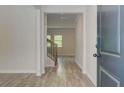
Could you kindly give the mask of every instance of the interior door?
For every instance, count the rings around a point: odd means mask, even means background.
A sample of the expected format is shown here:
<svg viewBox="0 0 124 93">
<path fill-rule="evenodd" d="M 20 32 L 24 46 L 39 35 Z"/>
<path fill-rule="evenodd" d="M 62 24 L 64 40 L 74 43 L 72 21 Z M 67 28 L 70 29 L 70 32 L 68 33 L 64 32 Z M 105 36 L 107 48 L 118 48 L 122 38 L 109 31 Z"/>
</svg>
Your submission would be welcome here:
<svg viewBox="0 0 124 93">
<path fill-rule="evenodd" d="M 97 54 L 94 54 L 94 57 L 97 57 L 97 78 L 98 80 L 97 85 L 103 87 L 113 87 L 124 86 L 124 40 L 124 6 L 112 5 L 102 5 L 97 7 Z"/>
</svg>

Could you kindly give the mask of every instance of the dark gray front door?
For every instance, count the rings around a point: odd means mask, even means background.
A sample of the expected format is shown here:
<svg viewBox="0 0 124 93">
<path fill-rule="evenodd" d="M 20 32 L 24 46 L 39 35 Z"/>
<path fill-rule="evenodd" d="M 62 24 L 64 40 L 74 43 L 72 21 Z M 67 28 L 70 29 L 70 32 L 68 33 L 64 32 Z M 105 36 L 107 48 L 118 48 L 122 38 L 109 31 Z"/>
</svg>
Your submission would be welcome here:
<svg viewBox="0 0 124 93">
<path fill-rule="evenodd" d="M 124 6 L 112 5 L 102 5 L 97 7 L 97 29 L 98 33 L 97 38 L 97 49 L 98 51 L 96 55 L 93 56 L 97 56 L 97 60 L 98 72 L 97 76 L 98 82 L 98 86 L 107 87 L 111 87 L 124 86 Z"/>
</svg>

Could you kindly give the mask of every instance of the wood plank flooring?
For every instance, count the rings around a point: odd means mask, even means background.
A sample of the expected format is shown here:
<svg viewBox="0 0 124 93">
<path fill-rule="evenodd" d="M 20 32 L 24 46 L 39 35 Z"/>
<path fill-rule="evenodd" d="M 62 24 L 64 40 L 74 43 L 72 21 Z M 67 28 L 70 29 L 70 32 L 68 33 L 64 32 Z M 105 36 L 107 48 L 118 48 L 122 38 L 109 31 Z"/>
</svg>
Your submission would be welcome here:
<svg viewBox="0 0 124 93">
<path fill-rule="evenodd" d="M 0 74 L 0 87 L 93 87 L 93 84 L 88 79 L 85 75 L 83 75 L 80 69 L 77 65 L 77 64 L 74 63 L 74 59 L 71 57 L 61 57 L 60 59 L 59 57 L 58 67 L 55 68 L 51 67 L 47 67 L 46 69 L 46 73 L 40 77 L 35 76 L 35 74 L 17 74 L 19 73 L 15 74 Z"/>
</svg>

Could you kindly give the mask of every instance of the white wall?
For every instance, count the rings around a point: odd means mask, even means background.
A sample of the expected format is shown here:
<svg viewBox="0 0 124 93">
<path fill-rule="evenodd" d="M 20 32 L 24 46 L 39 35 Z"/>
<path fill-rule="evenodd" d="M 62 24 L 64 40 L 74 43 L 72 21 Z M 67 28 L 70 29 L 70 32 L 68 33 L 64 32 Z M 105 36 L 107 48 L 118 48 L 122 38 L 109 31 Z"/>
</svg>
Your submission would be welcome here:
<svg viewBox="0 0 124 93">
<path fill-rule="evenodd" d="M 34 73 L 36 69 L 35 52 L 36 54 L 36 39 L 35 35 L 36 27 L 35 29 L 36 23 L 36 15 L 35 8 L 32 6 L 0 6 L 0 72 L 3 73 L 10 73 L 8 72 L 15 73 Z"/>
<path fill-rule="evenodd" d="M 62 39 L 63 37 L 62 42 L 62 47 L 58 47 L 58 55 L 63 56 L 74 56 L 75 54 L 75 29 L 64 29 L 58 28 L 60 29 L 48 29 L 48 34 L 55 35 L 62 35 Z"/>
<path fill-rule="evenodd" d="M 35 39 L 36 39 L 35 35 L 36 27 L 35 29 L 36 21 L 36 15 L 35 10 L 33 6 L 0 6 L 0 72 L 13 72 L 17 73 L 21 72 L 22 73 L 35 72 L 36 68 L 35 54 L 36 50 L 36 44 Z M 42 6 L 41 20 L 43 19 L 42 17 L 44 12 L 49 13 L 83 13 L 84 18 L 83 20 L 82 22 L 84 22 L 83 31 L 87 33 L 87 47 L 86 51 L 87 55 L 85 56 L 87 56 L 86 60 L 84 59 L 82 59 L 84 54 L 85 54 L 84 50 L 83 50 L 79 48 L 81 52 L 78 54 L 77 52 L 77 55 L 80 55 L 80 58 L 77 57 L 77 62 L 82 69 L 82 66 L 84 71 L 85 69 L 87 74 L 94 84 L 96 84 L 96 58 L 94 58 L 93 59 L 92 54 L 97 52 L 95 50 L 96 38 L 95 40 L 96 36 L 96 6 Z M 42 66 L 41 68 L 43 73 L 44 67 L 44 54 L 42 50 L 41 61 Z M 86 38 L 81 36 L 86 34 L 80 34 L 81 37 L 77 37 L 80 41 L 81 39 L 83 43 L 84 39 Z M 44 30 L 43 25 L 44 27 L 43 21 L 41 21 L 41 31 L 43 31 Z M 42 37 L 42 42 L 43 40 L 44 41 L 44 37 Z M 45 47 L 42 47 L 42 49 L 43 51 Z M 41 43 L 45 45 L 44 42 L 43 42 Z M 86 11 L 86 7 L 87 7 L 87 11 Z M 86 12 L 87 12 L 87 16 L 86 16 Z M 85 17 L 87 17 L 87 19 L 85 19 Z M 44 36 L 44 34 L 41 35 Z M 84 47 L 84 46 L 85 45 L 81 46 Z M 86 26 L 86 30 L 85 28 Z M 82 53 L 83 51 L 83 55 Z M 84 64 L 85 62 L 85 66 Z M 86 70 L 85 68 L 86 66 Z"/>
<path fill-rule="evenodd" d="M 85 13 L 86 9 L 86 6 L 84 5 L 42 5 L 42 10 L 43 8 L 44 12 L 49 13 Z"/>
<path fill-rule="evenodd" d="M 84 49 L 83 44 L 84 46 L 83 42 L 84 44 L 83 39 L 84 28 L 83 25 L 84 27 L 83 23 L 84 25 L 83 21 L 84 23 L 83 19 L 83 15 L 82 14 L 78 15 L 77 20 L 76 33 L 76 52 L 75 57 L 76 55 L 75 60 L 79 67 L 83 70 L 83 47 Z"/>
<path fill-rule="evenodd" d="M 86 18 L 87 16 L 86 23 L 87 21 L 86 26 L 86 34 L 87 34 L 86 38 L 87 36 L 86 41 L 86 54 L 87 52 L 86 57 L 87 57 L 86 60 L 86 73 L 87 75 L 96 86 L 97 82 L 96 84 L 97 80 L 97 61 L 95 57 L 92 56 L 94 55 L 92 54 L 97 53 L 96 46 L 96 44 L 97 40 L 96 42 L 97 37 L 96 39 L 97 35 L 97 6 L 87 6 L 87 14 Z"/>
</svg>

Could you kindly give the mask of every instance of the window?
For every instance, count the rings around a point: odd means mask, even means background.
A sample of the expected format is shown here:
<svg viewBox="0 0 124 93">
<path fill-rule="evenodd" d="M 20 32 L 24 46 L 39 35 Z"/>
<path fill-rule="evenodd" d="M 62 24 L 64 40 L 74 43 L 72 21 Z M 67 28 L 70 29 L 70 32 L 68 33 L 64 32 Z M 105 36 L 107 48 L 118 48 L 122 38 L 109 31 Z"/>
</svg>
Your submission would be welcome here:
<svg viewBox="0 0 124 93">
<path fill-rule="evenodd" d="M 58 47 L 62 47 L 62 35 L 54 35 L 54 43 L 56 43 Z"/>
<path fill-rule="evenodd" d="M 51 35 L 47 35 L 47 39 L 51 40 Z"/>
</svg>

